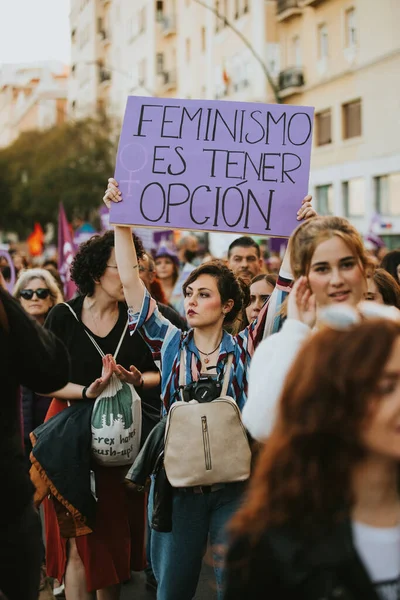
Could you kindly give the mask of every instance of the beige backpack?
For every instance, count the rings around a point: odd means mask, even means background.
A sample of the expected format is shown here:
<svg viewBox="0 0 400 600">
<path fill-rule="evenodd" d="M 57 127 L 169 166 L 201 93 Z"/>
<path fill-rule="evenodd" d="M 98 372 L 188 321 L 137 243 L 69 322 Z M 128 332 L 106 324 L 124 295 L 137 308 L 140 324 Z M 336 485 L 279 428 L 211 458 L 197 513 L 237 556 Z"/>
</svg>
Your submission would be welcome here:
<svg viewBox="0 0 400 600">
<path fill-rule="evenodd" d="M 179 383 L 183 399 L 172 404 L 168 416 L 165 435 L 164 465 L 169 482 L 174 487 L 209 486 L 218 483 L 226 483 L 244 481 L 250 477 L 251 452 L 245 428 L 242 423 L 240 411 L 235 401 L 226 395 L 229 383 L 233 354 L 229 355 L 225 369 L 224 378 L 220 397 L 210 402 L 184 401 L 182 391 L 185 386 L 186 361 L 184 350 L 181 355 Z"/>
</svg>

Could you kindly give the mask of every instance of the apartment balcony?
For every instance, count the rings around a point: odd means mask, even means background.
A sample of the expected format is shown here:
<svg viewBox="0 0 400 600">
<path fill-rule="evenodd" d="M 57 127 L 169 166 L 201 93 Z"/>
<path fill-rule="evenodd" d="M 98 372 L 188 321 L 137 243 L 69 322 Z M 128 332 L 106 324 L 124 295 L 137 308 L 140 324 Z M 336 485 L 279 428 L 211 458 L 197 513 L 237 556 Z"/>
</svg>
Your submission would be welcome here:
<svg viewBox="0 0 400 600">
<path fill-rule="evenodd" d="M 176 69 L 171 69 L 171 70 L 163 72 L 159 74 L 159 86 L 160 92 L 164 93 L 176 89 L 177 81 L 177 74 Z"/>
<path fill-rule="evenodd" d="M 279 22 L 290 19 L 297 16 L 301 15 L 302 11 L 302 4 L 301 0 L 278 0 L 277 5 L 277 19 Z"/>
<path fill-rule="evenodd" d="M 163 35 L 167 37 L 168 36 L 177 34 L 176 33 L 176 15 L 167 15 L 163 17 L 164 18 L 160 21 L 161 23 L 161 27 Z"/>
<path fill-rule="evenodd" d="M 292 95 L 301 92 L 305 84 L 304 77 L 303 69 L 299 67 L 293 67 L 284 70 L 280 72 L 279 77 L 278 83 L 279 87 L 279 94 L 281 98 L 284 98 Z"/>
<path fill-rule="evenodd" d="M 100 69 L 99 74 L 99 83 L 101 87 L 107 87 L 111 84 L 111 80 L 112 76 L 111 75 L 111 71 L 110 71 L 106 69 Z"/>
</svg>

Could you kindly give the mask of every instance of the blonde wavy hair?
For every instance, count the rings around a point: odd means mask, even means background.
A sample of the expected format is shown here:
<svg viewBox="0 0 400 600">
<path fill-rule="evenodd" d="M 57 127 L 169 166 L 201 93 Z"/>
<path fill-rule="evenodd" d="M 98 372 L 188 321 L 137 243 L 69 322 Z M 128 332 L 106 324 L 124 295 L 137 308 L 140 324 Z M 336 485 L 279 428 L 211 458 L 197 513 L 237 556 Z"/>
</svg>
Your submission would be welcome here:
<svg viewBox="0 0 400 600">
<path fill-rule="evenodd" d="M 53 306 L 63 302 L 63 298 L 56 281 L 48 270 L 40 268 L 34 268 L 21 271 L 13 290 L 13 296 L 19 300 L 21 290 L 25 289 L 29 282 L 35 278 L 40 279 L 44 282 L 45 286 L 50 290 L 50 295 L 53 300 Z"/>
<path fill-rule="evenodd" d="M 336 236 L 340 238 L 353 252 L 357 259 L 366 277 L 373 271 L 374 267 L 365 250 L 361 236 L 354 226 L 345 218 L 334 216 L 319 216 L 305 221 L 295 230 L 290 239 L 291 247 L 290 259 L 292 272 L 295 280 L 299 279 L 302 276 L 308 276 L 312 258 L 316 249 L 319 244 Z"/>
</svg>

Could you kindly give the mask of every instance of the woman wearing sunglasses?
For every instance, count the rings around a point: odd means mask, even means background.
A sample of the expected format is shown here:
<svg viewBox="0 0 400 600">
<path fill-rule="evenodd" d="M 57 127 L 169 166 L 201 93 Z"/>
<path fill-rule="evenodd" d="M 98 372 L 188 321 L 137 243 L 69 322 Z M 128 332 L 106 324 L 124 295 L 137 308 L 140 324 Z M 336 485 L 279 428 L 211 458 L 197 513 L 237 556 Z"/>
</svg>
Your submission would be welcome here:
<svg viewBox="0 0 400 600">
<path fill-rule="evenodd" d="M 25 312 L 35 319 L 35 320 L 41 327 L 52 307 L 62 302 L 63 298 L 55 280 L 49 272 L 44 269 L 37 268 L 21 271 L 13 291 L 14 296 L 20 303 Z M 24 442 L 26 459 L 28 470 L 30 467 L 30 462 L 29 457 L 32 447 L 29 434 L 44 421 L 51 399 L 47 397 L 37 394 L 26 387 L 22 387 L 22 400 L 24 427 Z"/>
<path fill-rule="evenodd" d="M 21 273 L 14 288 L 13 294 L 20 302 L 24 310 L 36 320 L 38 324 L 43 325 L 46 318 L 52 307 L 63 301 L 62 295 L 58 287 L 56 282 L 50 273 L 44 269 L 35 268 L 24 271 Z"/>
</svg>

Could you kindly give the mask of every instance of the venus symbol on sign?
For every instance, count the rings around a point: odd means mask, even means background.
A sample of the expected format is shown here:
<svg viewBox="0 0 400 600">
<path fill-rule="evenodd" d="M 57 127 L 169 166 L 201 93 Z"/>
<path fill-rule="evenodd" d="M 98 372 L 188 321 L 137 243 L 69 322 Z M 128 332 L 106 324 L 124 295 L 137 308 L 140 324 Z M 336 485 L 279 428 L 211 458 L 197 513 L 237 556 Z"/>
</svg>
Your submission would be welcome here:
<svg viewBox="0 0 400 600">
<path fill-rule="evenodd" d="M 140 179 L 133 179 L 133 174 L 143 169 L 147 162 L 147 153 L 145 148 L 140 144 L 136 142 L 125 145 L 120 154 L 119 161 L 121 165 L 129 174 L 129 179 L 120 179 L 120 183 L 127 183 L 128 187 L 125 195 L 128 197 L 132 196 L 131 188 L 132 184 L 140 183 Z"/>
</svg>

